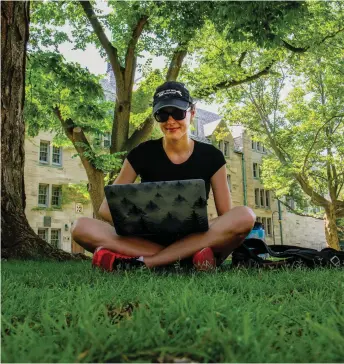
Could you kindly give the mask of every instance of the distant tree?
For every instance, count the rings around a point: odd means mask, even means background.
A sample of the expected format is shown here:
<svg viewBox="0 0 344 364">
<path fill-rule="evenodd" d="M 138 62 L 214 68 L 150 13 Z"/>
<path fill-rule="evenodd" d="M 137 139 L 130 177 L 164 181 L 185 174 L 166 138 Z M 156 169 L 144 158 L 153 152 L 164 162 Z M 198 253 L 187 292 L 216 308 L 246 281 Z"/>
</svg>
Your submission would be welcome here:
<svg viewBox="0 0 344 364">
<path fill-rule="evenodd" d="M 291 67 L 275 68 L 275 72 L 280 71 L 280 75 L 271 76 L 264 79 L 260 79 L 247 85 L 240 85 L 230 93 L 231 101 L 227 106 L 227 118 L 235 123 L 239 121 L 250 130 L 256 140 L 261 142 L 274 153 L 264 158 L 263 169 L 263 179 L 265 187 L 275 190 L 278 196 L 293 195 L 296 182 L 314 205 L 323 207 L 325 214 L 325 233 L 328 246 L 339 250 L 339 244 L 336 220 L 344 217 L 344 106 L 343 67 L 340 55 L 342 51 L 339 45 L 343 43 L 343 38 L 338 37 L 331 47 L 322 47 L 302 58 Z M 281 97 L 281 92 L 287 79 L 292 90 L 284 101 Z"/>
</svg>

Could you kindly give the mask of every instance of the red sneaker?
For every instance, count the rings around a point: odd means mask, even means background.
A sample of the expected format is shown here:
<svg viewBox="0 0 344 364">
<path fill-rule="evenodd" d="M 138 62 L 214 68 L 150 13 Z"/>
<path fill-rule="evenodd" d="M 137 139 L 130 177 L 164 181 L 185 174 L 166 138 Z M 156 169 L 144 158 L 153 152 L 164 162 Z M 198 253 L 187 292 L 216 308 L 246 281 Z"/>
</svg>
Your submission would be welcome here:
<svg viewBox="0 0 344 364">
<path fill-rule="evenodd" d="M 214 254 L 211 248 L 207 247 L 208 248 L 204 248 L 193 255 L 193 263 L 196 269 L 200 271 L 208 271 L 212 270 L 216 268 L 216 260 L 214 256 Z"/>
<path fill-rule="evenodd" d="M 145 264 L 137 260 L 139 258 L 120 254 L 113 252 L 102 247 L 99 247 L 95 250 L 92 261 L 92 266 L 95 267 L 97 266 L 105 270 L 110 272 L 114 270 L 114 268 L 128 268 L 128 266 L 141 266 Z"/>
</svg>

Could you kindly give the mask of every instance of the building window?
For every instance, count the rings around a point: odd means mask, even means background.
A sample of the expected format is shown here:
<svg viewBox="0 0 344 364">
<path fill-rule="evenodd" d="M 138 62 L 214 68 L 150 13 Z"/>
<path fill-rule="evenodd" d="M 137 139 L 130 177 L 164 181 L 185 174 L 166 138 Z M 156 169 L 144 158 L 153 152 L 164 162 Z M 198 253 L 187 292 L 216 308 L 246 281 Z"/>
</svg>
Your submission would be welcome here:
<svg viewBox="0 0 344 364">
<path fill-rule="evenodd" d="M 56 248 L 60 248 L 60 242 L 61 230 L 59 229 L 51 229 L 51 231 L 50 244 Z"/>
<path fill-rule="evenodd" d="M 56 207 L 60 207 L 61 206 L 62 198 L 62 187 L 60 186 L 52 186 L 52 194 L 51 205 Z"/>
<path fill-rule="evenodd" d="M 265 192 L 262 188 L 260 191 L 260 206 L 263 207 L 265 206 L 265 193 L 263 192 Z"/>
<path fill-rule="evenodd" d="M 262 222 L 264 230 L 266 230 L 267 226 L 266 219 L 264 216 L 262 219 Z"/>
<path fill-rule="evenodd" d="M 265 198 L 266 202 L 265 206 L 268 208 L 270 208 L 270 191 L 265 191 Z"/>
<path fill-rule="evenodd" d="M 219 141 L 218 144 L 218 149 L 222 151 L 223 151 L 223 141 Z"/>
<path fill-rule="evenodd" d="M 62 163 L 62 148 L 60 147 L 53 146 L 52 149 L 52 163 L 54 164 L 61 165 Z"/>
<path fill-rule="evenodd" d="M 261 222 L 261 217 L 256 217 L 256 222 L 262 223 Z"/>
<path fill-rule="evenodd" d="M 228 173 L 227 175 L 227 181 L 229 188 L 230 191 L 232 191 L 231 186 L 231 177 Z"/>
<path fill-rule="evenodd" d="M 39 184 L 38 202 L 39 207 L 40 206 L 44 206 L 44 207 L 48 206 L 48 201 L 49 185 L 43 184 Z"/>
<path fill-rule="evenodd" d="M 42 163 L 49 163 L 49 155 L 50 143 L 46 141 L 40 141 L 40 146 L 39 161 Z"/>
<path fill-rule="evenodd" d="M 262 149 L 263 153 L 266 153 L 266 149 L 264 145 L 262 145 Z"/>
<path fill-rule="evenodd" d="M 256 145 L 256 141 L 253 141 L 252 139 L 252 149 L 255 150 L 256 150 L 257 146 Z"/>
<path fill-rule="evenodd" d="M 229 155 L 229 142 L 224 142 L 224 155 L 228 157 Z"/>
<path fill-rule="evenodd" d="M 255 178 L 259 178 L 259 172 L 258 165 L 257 163 L 253 163 L 253 177 Z"/>
<path fill-rule="evenodd" d="M 48 242 L 48 229 L 44 228 L 39 228 L 37 234 L 39 237 L 47 242 Z"/>
<path fill-rule="evenodd" d="M 260 151 L 262 150 L 261 143 L 262 142 L 257 142 L 257 150 Z"/>
<path fill-rule="evenodd" d="M 260 199 L 259 194 L 259 189 L 255 189 L 255 205 L 257 206 L 261 205 L 259 203 L 260 200 L 259 197 Z"/>
<path fill-rule="evenodd" d="M 111 134 L 109 133 L 105 133 L 104 135 L 103 142 L 104 148 L 110 148 L 111 144 Z"/>
<path fill-rule="evenodd" d="M 267 235 L 270 236 L 271 236 L 272 232 L 272 222 L 271 218 L 267 218 Z"/>
</svg>

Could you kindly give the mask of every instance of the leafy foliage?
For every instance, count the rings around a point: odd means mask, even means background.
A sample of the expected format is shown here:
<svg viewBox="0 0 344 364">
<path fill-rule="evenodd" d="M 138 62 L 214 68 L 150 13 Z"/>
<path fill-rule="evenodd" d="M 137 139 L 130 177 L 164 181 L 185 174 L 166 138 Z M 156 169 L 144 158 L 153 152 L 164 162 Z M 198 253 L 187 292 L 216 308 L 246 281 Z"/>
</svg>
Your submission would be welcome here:
<svg viewBox="0 0 344 364">
<path fill-rule="evenodd" d="M 76 184 L 68 183 L 70 184 L 63 185 L 62 188 L 62 205 L 66 205 L 72 202 L 77 202 L 81 203 L 85 205 L 90 203 L 90 198 L 87 187 L 87 183 Z"/>
</svg>

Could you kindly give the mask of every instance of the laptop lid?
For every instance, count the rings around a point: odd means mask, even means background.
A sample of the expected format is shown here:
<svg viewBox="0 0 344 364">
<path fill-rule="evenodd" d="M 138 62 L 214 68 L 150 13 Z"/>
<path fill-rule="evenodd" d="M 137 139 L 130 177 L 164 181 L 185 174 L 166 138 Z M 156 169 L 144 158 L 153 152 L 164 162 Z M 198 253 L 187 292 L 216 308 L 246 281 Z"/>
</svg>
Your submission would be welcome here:
<svg viewBox="0 0 344 364">
<path fill-rule="evenodd" d="M 192 180 L 166 181 L 158 182 L 149 182 L 137 184 L 126 184 L 122 185 L 118 184 L 105 186 L 105 193 L 117 234 L 127 236 L 129 235 L 149 238 L 149 236 L 164 236 L 173 234 L 177 237 L 181 237 L 191 233 L 208 231 L 207 205 L 205 183 L 202 179 L 194 179 Z"/>
</svg>

